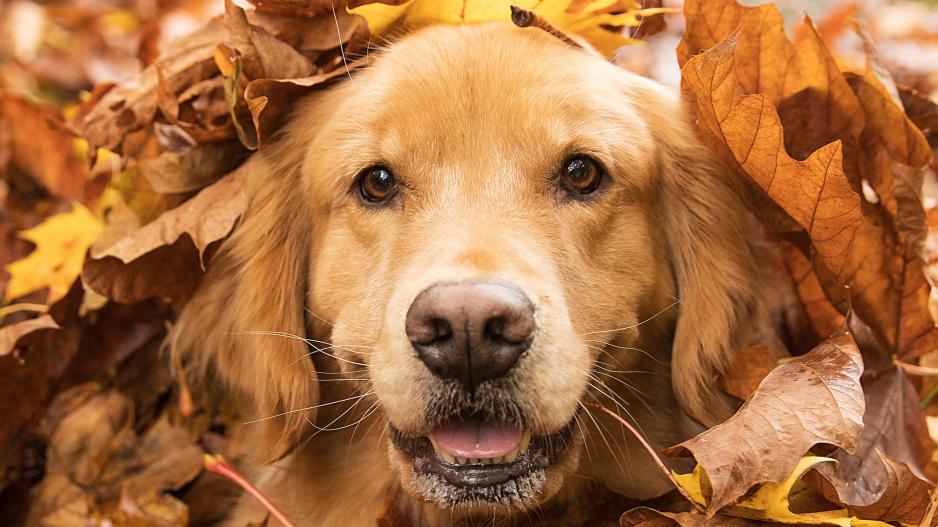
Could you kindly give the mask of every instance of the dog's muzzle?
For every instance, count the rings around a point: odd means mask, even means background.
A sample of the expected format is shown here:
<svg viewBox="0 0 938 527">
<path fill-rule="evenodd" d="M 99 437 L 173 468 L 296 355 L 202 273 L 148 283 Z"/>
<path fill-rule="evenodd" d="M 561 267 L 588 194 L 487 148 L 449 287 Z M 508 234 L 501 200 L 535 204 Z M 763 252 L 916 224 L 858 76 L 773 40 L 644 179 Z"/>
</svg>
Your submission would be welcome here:
<svg viewBox="0 0 938 527">
<path fill-rule="evenodd" d="M 443 506 L 477 502 L 497 503 L 522 507 L 536 499 L 545 481 L 545 469 L 553 462 L 572 432 L 572 425 L 550 435 L 533 436 L 513 396 L 513 372 L 534 340 L 537 328 L 534 305 L 521 290 L 506 282 L 487 280 L 435 284 L 417 295 L 406 315 L 405 330 L 415 352 L 427 369 L 441 381 L 435 403 L 424 409 L 430 422 L 436 424 L 427 436 L 409 436 L 392 427 L 391 439 L 396 448 L 412 460 L 416 486 L 426 498 Z"/>
</svg>

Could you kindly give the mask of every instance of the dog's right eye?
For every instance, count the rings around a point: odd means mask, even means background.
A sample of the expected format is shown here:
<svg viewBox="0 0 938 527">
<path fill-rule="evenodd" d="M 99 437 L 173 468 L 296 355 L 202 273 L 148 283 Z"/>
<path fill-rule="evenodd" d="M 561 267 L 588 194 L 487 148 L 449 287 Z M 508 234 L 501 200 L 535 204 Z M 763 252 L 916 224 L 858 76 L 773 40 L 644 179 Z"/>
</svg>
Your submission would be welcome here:
<svg viewBox="0 0 938 527">
<path fill-rule="evenodd" d="M 379 203 L 384 202 L 392 198 L 397 192 L 398 183 L 391 171 L 387 167 L 381 166 L 375 166 L 367 169 L 363 172 L 359 179 L 359 191 L 362 198 L 366 201 L 372 203 Z"/>
</svg>

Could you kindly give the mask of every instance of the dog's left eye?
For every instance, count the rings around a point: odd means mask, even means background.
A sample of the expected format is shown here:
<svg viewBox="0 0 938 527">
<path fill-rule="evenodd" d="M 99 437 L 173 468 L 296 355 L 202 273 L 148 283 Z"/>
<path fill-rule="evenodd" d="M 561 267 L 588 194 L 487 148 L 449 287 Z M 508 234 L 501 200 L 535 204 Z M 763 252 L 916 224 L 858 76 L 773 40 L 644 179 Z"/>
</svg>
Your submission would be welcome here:
<svg viewBox="0 0 938 527">
<path fill-rule="evenodd" d="M 381 166 L 375 166 L 367 169 L 362 173 L 359 179 L 359 191 L 361 196 L 365 201 L 373 203 L 380 203 L 391 199 L 397 192 L 398 183 L 395 177 L 387 167 Z"/>
<path fill-rule="evenodd" d="M 602 180 L 603 174 L 603 170 L 595 160 L 586 156 L 575 156 L 568 159 L 564 162 L 560 176 L 561 182 L 566 189 L 573 193 L 583 195 L 589 194 L 595 191 L 599 186 Z"/>
</svg>

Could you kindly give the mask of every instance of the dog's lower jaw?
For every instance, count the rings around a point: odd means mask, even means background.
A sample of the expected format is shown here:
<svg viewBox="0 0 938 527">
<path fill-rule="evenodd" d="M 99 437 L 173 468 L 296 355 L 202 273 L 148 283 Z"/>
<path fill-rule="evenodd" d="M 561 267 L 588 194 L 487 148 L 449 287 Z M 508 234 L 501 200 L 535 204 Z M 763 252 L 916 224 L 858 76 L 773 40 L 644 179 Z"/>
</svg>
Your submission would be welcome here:
<svg viewBox="0 0 938 527">
<path fill-rule="evenodd" d="M 569 485 L 578 466 L 584 436 L 575 428 L 566 440 L 566 447 L 553 456 L 550 463 L 513 477 L 497 485 L 470 487 L 453 486 L 440 474 L 416 471 L 414 459 L 397 448 L 392 441 L 388 441 L 388 453 L 393 471 L 398 475 L 402 490 L 395 506 L 404 518 L 421 518 L 421 525 L 430 526 L 473 524 L 474 520 L 498 518 L 500 524 L 514 525 L 516 520 L 528 519 L 532 512 L 554 499 L 563 488 Z"/>
</svg>

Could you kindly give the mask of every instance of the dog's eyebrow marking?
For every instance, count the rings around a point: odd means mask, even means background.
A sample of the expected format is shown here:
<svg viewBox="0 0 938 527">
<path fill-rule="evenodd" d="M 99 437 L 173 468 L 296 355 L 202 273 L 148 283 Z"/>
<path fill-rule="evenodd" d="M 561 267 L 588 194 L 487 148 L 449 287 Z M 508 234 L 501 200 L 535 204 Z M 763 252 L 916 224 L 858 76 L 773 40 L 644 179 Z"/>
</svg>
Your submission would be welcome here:
<svg viewBox="0 0 938 527">
<path fill-rule="evenodd" d="M 552 25 L 545 19 L 532 10 L 526 9 L 513 5 L 510 6 L 511 12 L 511 20 L 517 26 L 522 28 L 529 27 L 534 27 L 542 30 L 557 38 L 570 46 L 580 49 L 585 49 L 583 45 Z"/>
</svg>

